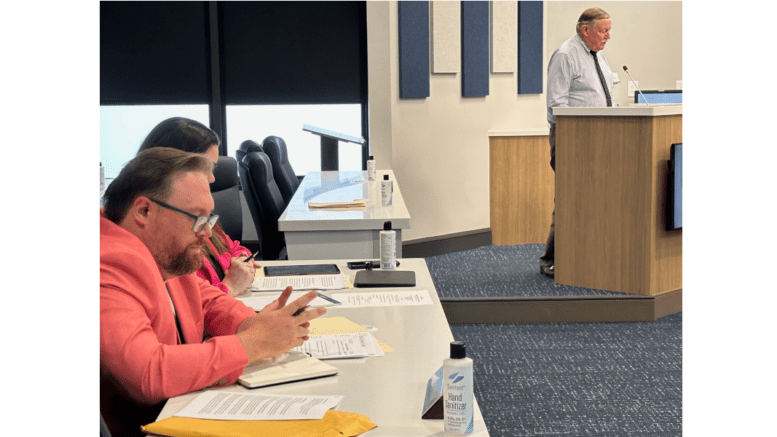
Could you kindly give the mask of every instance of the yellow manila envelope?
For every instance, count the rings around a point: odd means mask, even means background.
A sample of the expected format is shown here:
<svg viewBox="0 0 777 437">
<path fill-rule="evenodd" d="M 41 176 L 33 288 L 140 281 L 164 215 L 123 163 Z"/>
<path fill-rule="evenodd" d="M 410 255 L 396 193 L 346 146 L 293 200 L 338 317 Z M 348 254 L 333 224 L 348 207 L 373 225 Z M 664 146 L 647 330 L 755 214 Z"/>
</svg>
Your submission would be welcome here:
<svg viewBox="0 0 777 437">
<path fill-rule="evenodd" d="M 366 329 L 362 326 L 344 317 L 333 317 L 323 318 L 319 317 L 310 321 L 309 335 L 324 335 L 347 334 L 361 332 L 366 332 Z"/>
<path fill-rule="evenodd" d="M 290 436 L 303 437 L 346 437 L 357 436 L 376 427 L 368 417 L 353 413 L 332 410 L 328 410 L 321 420 L 261 421 L 241 421 L 198 419 L 173 416 L 141 427 L 146 434 L 155 436 L 174 437 L 211 437 L 215 436 L 230 437 L 252 437 L 256 436 L 271 437 L 286 437 Z"/>
</svg>

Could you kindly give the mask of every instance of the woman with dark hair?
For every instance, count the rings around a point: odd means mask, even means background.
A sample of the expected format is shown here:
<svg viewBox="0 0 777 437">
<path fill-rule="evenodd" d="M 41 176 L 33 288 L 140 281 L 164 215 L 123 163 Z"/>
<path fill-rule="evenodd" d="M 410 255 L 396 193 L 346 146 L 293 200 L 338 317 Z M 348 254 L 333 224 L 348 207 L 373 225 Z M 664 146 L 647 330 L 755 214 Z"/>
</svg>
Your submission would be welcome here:
<svg viewBox="0 0 777 437">
<path fill-rule="evenodd" d="M 203 247 L 204 253 L 202 267 L 197 271 L 197 275 L 232 296 L 242 295 L 251 285 L 254 279 L 257 265 L 253 262 L 244 262 L 251 253 L 248 249 L 240 245 L 238 241 L 233 241 L 225 234 L 217 222 L 212 229 L 212 235 Z M 181 117 L 173 117 L 161 122 L 150 131 L 137 152 L 156 147 L 169 147 L 193 153 L 205 154 L 214 164 L 218 162 L 220 139 L 217 134 L 199 122 Z M 208 177 L 211 184 L 215 179 L 212 174 Z"/>
</svg>

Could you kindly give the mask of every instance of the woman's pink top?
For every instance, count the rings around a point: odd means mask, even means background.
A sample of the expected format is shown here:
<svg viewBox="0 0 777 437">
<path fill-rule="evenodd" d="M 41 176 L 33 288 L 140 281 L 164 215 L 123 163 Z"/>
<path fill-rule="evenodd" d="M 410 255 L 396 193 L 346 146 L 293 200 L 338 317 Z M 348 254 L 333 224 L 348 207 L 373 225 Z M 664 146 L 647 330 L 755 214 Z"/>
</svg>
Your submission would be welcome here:
<svg viewBox="0 0 777 437">
<path fill-rule="evenodd" d="M 233 241 L 218 227 L 213 229 L 213 233 L 224 242 L 228 249 L 226 252 L 217 256 L 217 260 L 225 273 L 229 270 L 231 258 L 243 255 L 250 256 L 251 252 L 246 248 L 240 245 L 239 241 Z M 226 293 L 229 292 L 228 288 L 219 278 L 214 267 L 207 256 L 203 256 L 203 266 L 195 273 L 200 277 L 206 280 Z M 218 252 L 210 239 L 206 239 L 206 243 L 210 248 L 213 254 L 217 254 Z"/>
</svg>

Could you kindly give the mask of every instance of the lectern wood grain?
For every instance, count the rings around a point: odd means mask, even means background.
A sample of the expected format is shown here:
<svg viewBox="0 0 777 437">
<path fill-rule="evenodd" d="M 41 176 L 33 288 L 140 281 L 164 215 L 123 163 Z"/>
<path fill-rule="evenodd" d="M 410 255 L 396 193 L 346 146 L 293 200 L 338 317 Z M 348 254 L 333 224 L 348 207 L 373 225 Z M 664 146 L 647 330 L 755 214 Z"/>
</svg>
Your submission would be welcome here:
<svg viewBox="0 0 777 437">
<path fill-rule="evenodd" d="M 665 198 L 670 144 L 682 142 L 682 115 L 665 116 L 606 117 L 588 116 L 557 116 L 556 181 L 556 283 L 652 296 L 682 288 L 682 231 L 666 231 Z"/>
<path fill-rule="evenodd" d="M 501 245 L 545 243 L 549 229 L 553 209 L 554 177 L 550 164 L 549 148 L 547 135 L 530 136 L 490 137 L 490 220 L 492 235 L 492 244 Z"/>
</svg>

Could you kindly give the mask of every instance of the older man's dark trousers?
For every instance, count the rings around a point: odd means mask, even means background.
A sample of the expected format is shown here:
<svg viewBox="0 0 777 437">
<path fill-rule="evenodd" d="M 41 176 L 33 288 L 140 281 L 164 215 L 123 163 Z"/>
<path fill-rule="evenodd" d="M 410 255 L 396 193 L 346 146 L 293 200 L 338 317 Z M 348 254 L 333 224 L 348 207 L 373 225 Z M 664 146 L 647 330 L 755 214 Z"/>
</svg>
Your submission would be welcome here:
<svg viewBox="0 0 777 437">
<path fill-rule="evenodd" d="M 545 253 L 540 258 L 540 266 L 554 266 L 555 250 L 555 246 L 554 242 L 555 238 L 555 205 L 554 207 L 549 234 L 545 246 Z M 549 131 L 550 158 L 550 165 L 555 173 L 555 137 L 556 125 L 551 123 Z"/>
</svg>

